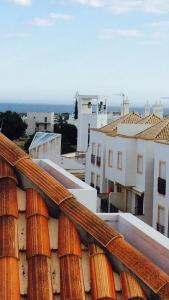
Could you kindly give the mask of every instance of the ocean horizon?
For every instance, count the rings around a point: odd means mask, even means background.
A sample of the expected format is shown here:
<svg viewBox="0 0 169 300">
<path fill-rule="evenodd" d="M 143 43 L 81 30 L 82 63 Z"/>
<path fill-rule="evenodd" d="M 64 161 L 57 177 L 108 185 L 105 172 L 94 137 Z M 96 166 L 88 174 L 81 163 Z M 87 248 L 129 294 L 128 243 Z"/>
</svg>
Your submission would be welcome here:
<svg viewBox="0 0 169 300">
<path fill-rule="evenodd" d="M 3 103 L 4 102 L 0 103 L 0 112 L 11 111 L 19 113 L 36 112 L 46 112 L 65 113 L 70 113 L 74 112 L 74 104 L 50 104 L 30 103 L 23 103 L 5 102 Z M 139 112 L 137 113 L 143 114 L 144 112 L 144 108 L 145 107 L 136 105 L 137 106 L 132 106 L 130 107 L 130 111 Z M 109 112 L 111 111 L 116 112 L 120 110 L 120 106 L 114 105 L 116 106 L 108 106 L 108 110 Z M 169 115 L 169 108 L 167 107 L 168 108 L 164 108 L 164 113 L 165 115 Z"/>
</svg>

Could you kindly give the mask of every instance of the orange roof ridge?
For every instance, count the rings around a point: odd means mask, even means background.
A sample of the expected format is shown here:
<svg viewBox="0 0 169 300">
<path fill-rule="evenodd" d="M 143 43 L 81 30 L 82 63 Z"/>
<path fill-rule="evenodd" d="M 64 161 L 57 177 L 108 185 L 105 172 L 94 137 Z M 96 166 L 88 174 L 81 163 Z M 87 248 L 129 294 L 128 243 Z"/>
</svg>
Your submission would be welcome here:
<svg viewBox="0 0 169 300">
<path fill-rule="evenodd" d="M 169 290 L 168 284 L 169 280 L 169 276 L 152 262 L 127 242 L 123 239 L 121 235 L 109 225 L 77 201 L 74 197 L 70 198 L 71 193 L 67 190 L 45 171 L 34 163 L 30 158 L 20 160 L 16 165 L 16 169 L 25 175 L 45 193 L 48 195 L 55 204 L 59 205 L 60 209 L 75 223 L 80 226 L 103 247 L 108 250 L 110 254 L 114 256 L 122 262 L 126 266 L 137 276 L 151 289 L 158 294 L 161 289 L 165 286 Z M 16 160 L 13 153 L 17 152 L 18 147 L 1 134 L 0 135 L 0 152 L 2 156 L 10 162 L 10 157 L 12 154 L 11 161 L 11 165 Z M 69 199 L 64 201 L 60 204 L 60 202 L 66 195 Z M 42 177 L 38 175 L 40 171 Z M 9 153 L 8 148 L 10 148 Z"/>
</svg>

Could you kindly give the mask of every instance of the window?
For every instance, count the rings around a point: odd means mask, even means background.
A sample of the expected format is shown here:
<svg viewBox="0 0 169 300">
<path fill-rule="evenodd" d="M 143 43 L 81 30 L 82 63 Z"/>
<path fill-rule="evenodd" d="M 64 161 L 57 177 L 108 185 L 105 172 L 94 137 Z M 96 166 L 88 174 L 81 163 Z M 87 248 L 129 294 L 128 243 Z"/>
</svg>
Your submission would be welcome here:
<svg viewBox="0 0 169 300">
<path fill-rule="evenodd" d="M 44 120 L 44 122 L 47 122 L 47 117 L 45 117 Z"/>
<path fill-rule="evenodd" d="M 144 197 L 144 193 L 140 194 L 142 195 L 135 195 L 135 215 L 143 215 L 143 207 Z"/>
<path fill-rule="evenodd" d="M 97 166 L 99 166 L 100 168 L 101 162 L 101 146 L 102 145 L 98 144 L 97 151 Z"/>
<path fill-rule="evenodd" d="M 98 193 L 100 193 L 100 175 L 97 175 L 96 180 L 96 188 Z"/>
<path fill-rule="evenodd" d="M 157 231 L 161 232 L 163 235 L 165 232 L 165 208 L 159 205 L 158 208 L 158 220 L 156 225 L 157 227 Z"/>
<path fill-rule="evenodd" d="M 112 167 L 113 165 L 113 152 L 114 151 L 110 150 L 108 152 L 108 167 Z"/>
<path fill-rule="evenodd" d="M 139 154 L 137 157 L 137 173 L 142 174 L 143 172 L 143 156 Z"/>
<path fill-rule="evenodd" d="M 122 170 L 122 152 L 118 152 L 117 155 L 117 168 L 120 170 Z"/>
<path fill-rule="evenodd" d="M 88 147 L 90 143 L 90 123 L 88 123 Z"/>
<path fill-rule="evenodd" d="M 95 175 L 95 173 L 93 172 L 91 172 L 91 184 L 89 184 L 93 187 L 94 187 Z"/>
<path fill-rule="evenodd" d="M 94 143 L 92 143 L 92 154 L 95 155 L 96 148 L 96 144 Z"/>
<path fill-rule="evenodd" d="M 101 146 L 102 145 L 98 144 L 97 151 L 97 156 L 100 157 L 101 155 Z"/>
<path fill-rule="evenodd" d="M 44 130 L 47 130 L 47 124 L 44 124 Z"/>
<path fill-rule="evenodd" d="M 159 177 L 163 179 L 166 179 L 166 163 L 164 161 L 160 161 L 159 164 Z"/>
<path fill-rule="evenodd" d="M 123 192 L 122 191 L 122 187 L 118 182 L 116 185 L 116 191 L 119 193 Z"/>
<path fill-rule="evenodd" d="M 159 164 L 159 170 L 158 185 L 158 193 L 164 195 L 166 194 L 166 163 L 162 161 L 160 161 Z"/>
</svg>

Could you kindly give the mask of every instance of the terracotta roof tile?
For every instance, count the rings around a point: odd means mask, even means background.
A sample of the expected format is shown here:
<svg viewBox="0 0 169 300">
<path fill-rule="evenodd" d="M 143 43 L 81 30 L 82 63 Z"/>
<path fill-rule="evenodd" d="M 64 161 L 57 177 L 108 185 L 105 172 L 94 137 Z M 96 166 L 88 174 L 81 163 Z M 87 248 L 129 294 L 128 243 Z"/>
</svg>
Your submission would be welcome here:
<svg viewBox="0 0 169 300">
<path fill-rule="evenodd" d="M 17 225 L 17 219 L 18 215 L 17 206 L 16 180 L 13 171 L 11 171 L 9 166 L 5 161 L 0 160 L 0 170 L 5 172 L 5 176 L 1 174 L 0 185 L 0 299 L 7 300 L 19 300 L 20 298 L 19 270 L 18 257 L 18 248 Z"/>
<path fill-rule="evenodd" d="M 82 269 L 82 262 L 81 258 L 82 258 L 81 246 L 80 237 L 74 224 L 66 217 L 62 215 L 59 219 L 59 224 L 58 247 L 58 254 L 60 258 L 60 265 L 61 279 L 62 277 L 61 284 L 61 298 L 64 300 L 68 299 L 81 300 L 85 299 L 85 294 L 83 278 Z"/>
<path fill-rule="evenodd" d="M 18 209 L 17 200 L 16 185 L 15 181 L 14 181 L 9 178 L 5 178 L 0 180 L 0 216 L 12 216 L 17 218 L 18 216 Z"/>
<path fill-rule="evenodd" d="M 17 184 L 17 179 L 13 169 L 7 162 L 6 164 L 6 161 L 1 158 L 0 159 L 0 180 L 4 178 L 9 178 L 13 179 Z"/>
<path fill-rule="evenodd" d="M 61 216 L 59 219 L 59 223 L 58 240 L 58 253 L 59 257 L 62 257 L 66 255 L 75 255 L 80 257 L 81 259 L 82 255 L 81 246 L 80 237 L 77 231 L 75 226 L 66 216 L 62 215 Z"/>
<path fill-rule="evenodd" d="M 83 277 L 82 268 L 82 262 L 80 257 L 75 255 L 67 255 L 60 258 L 60 274 L 61 282 L 60 280 L 61 286 L 61 299 L 65 300 L 69 299 L 76 300 L 85 300 L 85 294 Z"/>
<path fill-rule="evenodd" d="M 49 218 L 48 209 L 44 201 L 38 192 L 37 192 L 33 189 L 29 188 L 31 189 L 27 189 L 26 194 L 26 217 L 28 218 L 34 215 L 38 215 L 46 217 L 47 219 Z"/>
<path fill-rule="evenodd" d="M 125 272 L 121 272 L 120 277 L 121 275 L 122 291 L 124 298 L 124 300 L 132 299 L 136 299 L 145 300 L 147 299 L 143 290 L 135 279 L 130 274 Z"/>
<path fill-rule="evenodd" d="M 42 202 L 44 202 L 40 195 L 36 195 L 38 194 L 36 191 L 32 192 L 28 189 L 26 200 L 27 204 L 26 205 L 27 227 L 27 259 L 29 259 L 34 256 L 39 255 L 43 255 L 49 257 L 51 253 L 50 248 L 49 234 L 48 223 L 48 218 L 46 218 L 46 215 L 44 216 L 44 210 L 46 214 L 45 203 L 43 209 L 42 208 Z M 34 199 L 36 204 L 34 207 L 33 204 L 30 211 L 30 201 L 34 202 Z M 37 210 L 38 205 L 41 209 Z M 40 216 L 40 212 L 41 210 L 42 214 Z"/>
<path fill-rule="evenodd" d="M 112 300 L 116 300 L 116 295 L 114 279 L 112 267 L 105 254 L 102 249 L 101 249 L 95 245 L 91 244 L 89 245 L 90 259 L 90 269 L 91 275 L 92 295 L 92 299 L 95 300 L 107 299 Z"/>
<path fill-rule="evenodd" d="M 19 267 L 18 260 L 12 257 L 3 257 L 5 258 L 0 258 L 0 299 L 5 300 L 20 300 L 20 293 L 19 274 Z"/>
<path fill-rule="evenodd" d="M 41 255 L 37 255 L 28 260 L 28 300 L 53 300 L 52 284 L 50 268 L 50 263 L 49 259 L 45 256 Z"/>
</svg>

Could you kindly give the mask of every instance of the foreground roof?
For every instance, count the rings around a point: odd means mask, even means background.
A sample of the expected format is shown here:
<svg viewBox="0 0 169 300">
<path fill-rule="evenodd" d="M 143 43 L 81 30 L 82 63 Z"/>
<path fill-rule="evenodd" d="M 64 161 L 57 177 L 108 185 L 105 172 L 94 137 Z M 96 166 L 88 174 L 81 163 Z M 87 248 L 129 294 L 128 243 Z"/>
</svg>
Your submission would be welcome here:
<svg viewBox="0 0 169 300">
<path fill-rule="evenodd" d="M 114 287 L 115 276 L 111 273 L 113 269 L 111 262 L 115 261 L 114 270 L 117 266 L 118 261 L 120 265 L 120 270 L 121 282 L 123 289 L 123 299 L 147 299 L 135 278 L 154 295 L 159 295 L 161 299 L 168 299 L 169 291 L 169 276 L 126 241 L 119 233 L 77 201 L 72 194 L 45 171 L 34 163 L 27 154 L 0 133 L 0 154 L 3 159 L 0 165 L 0 186 L 1 190 L 0 197 L 0 239 L 1 243 L 0 252 L 0 284 L 2 288 L 0 292 L 0 299 L 7 300 L 19 300 L 22 281 L 26 292 L 28 287 L 28 299 L 39 300 L 58 299 L 59 291 L 56 287 L 57 283 L 50 280 L 60 272 L 60 287 L 61 299 L 72 299 L 76 300 L 85 299 L 85 291 L 84 284 L 85 280 L 84 275 L 85 271 L 82 272 L 82 250 L 79 242 L 85 243 L 84 252 L 89 253 L 90 271 L 92 299 L 115 299 L 115 292 L 118 286 Z M 14 169 L 32 182 L 35 188 L 26 190 L 26 210 L 23 204 L 24 200 L 20 201 L 18 213 L 16 190 L 17 179 L 14 173 Z M 27 230 L 26 245 L 23 241 L 25 236 L 24 231 L 24 218 Z M 20 226 L 19 247 L 17 236 L 17 226 Z M 26 248 L 26 258 L 18 260 Z M 51 249 L 56 249 L 58 254 L 54 257 Z M 19 261 L 21 265 L 20 270 L 21 274 L 19 280 Z M 125 270 L 130 270 L 133 276 L 129 275 Z M 56 218 L 59 218 L 59 224 L 57 229 Z M 51 231 L 49 223 L 54 225 Z M 57 246 L 57 231 L 58 229 L 58 249 Z M 29 278 L 24 278 L 26 271 Z M 50 231 L 53 239 L 48 236 Z M 17 223 L 18 217 L 22 223 Z M 28 265 L 28 271 L 23 268 Z M 25 265 L 21 262 L 26 260 Z M 59 256 L 59 264 L 57 259 Z"/>
</svg>

